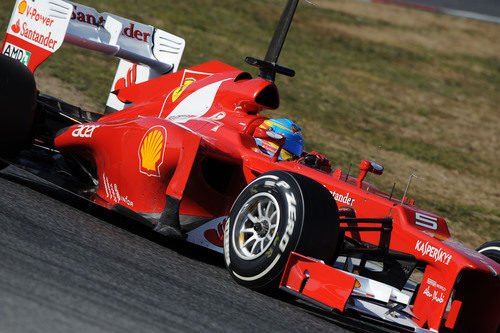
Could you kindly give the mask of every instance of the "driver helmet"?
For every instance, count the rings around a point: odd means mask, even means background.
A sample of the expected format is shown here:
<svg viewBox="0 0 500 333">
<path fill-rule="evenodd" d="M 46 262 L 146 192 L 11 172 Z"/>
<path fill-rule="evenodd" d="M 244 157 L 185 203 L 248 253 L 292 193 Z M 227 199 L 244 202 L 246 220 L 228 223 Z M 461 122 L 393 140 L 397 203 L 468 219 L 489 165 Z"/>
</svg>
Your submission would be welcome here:
<svg viewBox="0 0 500 333">
<path fill-rule="evenodd" d="M 286 140 L 278 159 L 288 161 L 294 160 L 300 158 L 304 147 L 304 141 L 302 135 L 301 128 L 295 123 L 288 119 L 267 119 L 259 127 L 267 131 L 271 131 L 283 135 Z M 279 147 L 278 145 L 270 141 L 258 138 L 254 138 L 260 150 L 267 155 L 274 156 L 274 155 Z"/>
</svg>

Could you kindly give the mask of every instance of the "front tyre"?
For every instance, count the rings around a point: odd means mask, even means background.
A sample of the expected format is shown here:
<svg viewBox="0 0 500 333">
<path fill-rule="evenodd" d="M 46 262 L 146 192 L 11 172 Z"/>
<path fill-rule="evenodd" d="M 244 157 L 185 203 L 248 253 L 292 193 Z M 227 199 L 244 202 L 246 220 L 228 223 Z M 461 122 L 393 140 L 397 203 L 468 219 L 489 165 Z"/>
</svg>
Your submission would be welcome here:
<svg viewBox="0 0 500 333">
<path fill-rule="evenodd" d="M 278 286 L 291 251 L 329 262 L 337 255 L 336 251 L 339 240 L 338 209 L 335 201 L 327 189 L 319 183 L 302 175 L 279 170 L 266 173 L 257 178 L 244 189 L 236 200 L 231 210 L 224 237 L 224 249 L 226 266 L 234 279 L 239 283 L 250 288 L 260 290 L 272 290 Z"/>
<path fill-rule="evenodd" d="M 500 241 L 496 240 L 497 241 L 491 241 L 484 244 L 480 246 L 477 250 L 480 253 L 500 264 Z"/>
</svg>

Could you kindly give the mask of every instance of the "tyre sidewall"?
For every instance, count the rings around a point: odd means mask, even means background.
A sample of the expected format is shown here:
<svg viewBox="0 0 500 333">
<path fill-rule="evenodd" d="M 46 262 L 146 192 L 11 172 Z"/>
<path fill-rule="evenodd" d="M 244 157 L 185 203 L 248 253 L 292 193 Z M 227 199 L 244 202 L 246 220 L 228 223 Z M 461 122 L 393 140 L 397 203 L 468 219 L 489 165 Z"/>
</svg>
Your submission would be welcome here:
<svg viewBox="0 0 500 333">
<path fill-rule="evenodd" d="M 500 264 L 500 241 L 496 240 L 494 241 L 490 241 L 480 246 L 477 250 L 480 253 Z"/>
<path fill-rule="evenodd" d="M 254 288 L 258 288 L 278 278 L 281 274 L 288 258 L 289 253 L 297 248 L 301 236 L 304 219 L 304 208 L 302 192 L 299 185 L 293 177 L 284 172 L 275 171 L 266 174 L 256 179 L 245 188 L 234 203 L 226 228 L 224 240 L 224 248 L 226 264 L 230 272 L 240 283 Z M 265 191 L 276 199 L 280 212 L 279 223 L 274 240 L 264 254 L 252 260 L 246 260 L 241 258 L 234 249 L 234 245 L 229 243 L 234 241 L 237 216 L 246 201 L 254 195 Z"/>
</svg>

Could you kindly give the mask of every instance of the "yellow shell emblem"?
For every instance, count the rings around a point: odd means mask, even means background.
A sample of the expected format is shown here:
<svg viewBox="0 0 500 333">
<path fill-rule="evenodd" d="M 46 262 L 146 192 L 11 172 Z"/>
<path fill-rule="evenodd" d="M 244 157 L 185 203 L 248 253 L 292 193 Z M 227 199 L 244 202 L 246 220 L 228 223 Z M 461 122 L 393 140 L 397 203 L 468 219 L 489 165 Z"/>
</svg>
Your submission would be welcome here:
<svg viewBox="0 0 500 333">
<path fill-rule="evenodd" d="M 151 176 L 160 176 L 159 168 L 163 161 L 163 156 L 165 145 L 165 139 L 166 135 L 164 127 L 154 127 L 147 132 L 143 138 L 140 147 L 139 151 L 140 163 L 140 170 L 141 172 Z"/>
<path fill-rule="evenodd" d="M 20 14 L 24 14 L 25 11 L 27 7 L 27 5 L 26 1 L 23 1 L 19 4 L 18 9 Z"/>
<path fill-rule="evenodd" d="M 175 102 L 178 98 L 188 86 L 196 81 L 194 78 L 187 78 L 182 85 L 175 89 L 172 95 L 172 102 Z"/>
</svg>

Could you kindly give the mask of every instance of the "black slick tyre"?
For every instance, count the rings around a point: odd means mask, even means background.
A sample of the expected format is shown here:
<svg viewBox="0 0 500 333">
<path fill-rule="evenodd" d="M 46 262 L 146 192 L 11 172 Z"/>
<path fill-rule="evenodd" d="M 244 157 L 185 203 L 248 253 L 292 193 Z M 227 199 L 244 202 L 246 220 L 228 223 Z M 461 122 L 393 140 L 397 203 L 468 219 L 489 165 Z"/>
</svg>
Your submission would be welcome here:
<svg viewBox="0 0 500 333">
<path fill-rule="evenodd" d="M 477 250 L 480 253 L 500 264 L 500 241 L 496 240 L 497 241 L 493 241 L 487 242 L 480 246 Z"/>
<path fill-rule="evenodd" d="M 327 189 L 319 183 L 305 176 L 290 172 L 277 170 L 266 173 L 252 181 L 241 193 L 234 203 L 225 229 L 224 246 L 224 253 L 226 265 L 232 277 L 240 284 L 253 289 L 263 291 L 273 290 L 278 286 L 289 256 L 292 251 L 330 263 L 337 255 L 341 234 L 338 222 L 338 209 L 335 201 Z"/>
<path fill-rule="evenodd" d="M 0 171 L 4 169 L 8 166 L 8 163 L 5 162 L 0 159 Z"/>
<path fill-rule="evenodd" d="M 36 107 L 36 100 L 37 92 L 34 77 L 28 68 L 18 61 L 4 55 L 0 54 L 0 154 L 3 156 L 13 155 L 30 144 L 32 139 L 32 131 Z"/>
</svg>

